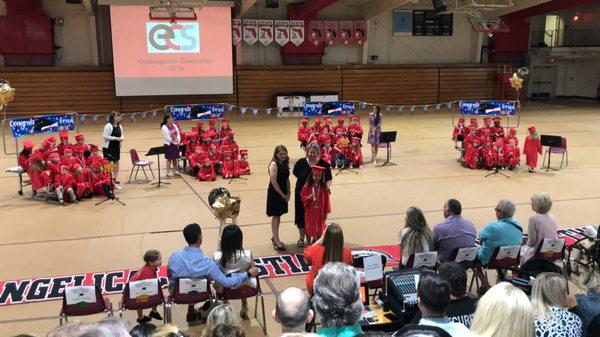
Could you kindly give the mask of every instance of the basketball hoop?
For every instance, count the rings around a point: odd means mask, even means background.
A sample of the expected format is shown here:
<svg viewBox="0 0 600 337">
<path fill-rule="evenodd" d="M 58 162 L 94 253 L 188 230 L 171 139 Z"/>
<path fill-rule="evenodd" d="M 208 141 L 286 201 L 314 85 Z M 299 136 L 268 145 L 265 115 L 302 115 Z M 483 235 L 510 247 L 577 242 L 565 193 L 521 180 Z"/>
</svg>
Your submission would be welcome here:
<svg viewBox="0 0 600 337">
<path fill-rule="evenodd" d="M 198 19 L 194 8 L 201 8 L 206 4 L 207 0 L 186 1 L 172 0 L 158 0 L 155 5 L 151 5 L 149 8 L 149 19 L 156 21 L 169 21 L 172 23 L 179 21 L 195 21 Z"/>
<path fill-rule="evenodd" d="M 499 17 L 495 18 L 481 18 L 470 16 L 468 18 L 471 24 L 472 28 L 475 32 L 483 32 L 489 35 L 496 33 L 502 33 L 509 32 L 509 28 Z"/>
</svg>

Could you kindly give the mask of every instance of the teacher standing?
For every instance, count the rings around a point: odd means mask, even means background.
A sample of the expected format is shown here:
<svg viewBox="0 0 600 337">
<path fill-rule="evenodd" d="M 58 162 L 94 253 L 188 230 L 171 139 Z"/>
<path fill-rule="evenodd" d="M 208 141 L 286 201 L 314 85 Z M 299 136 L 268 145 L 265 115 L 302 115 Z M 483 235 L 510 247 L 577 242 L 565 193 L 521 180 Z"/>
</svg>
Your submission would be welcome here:
<svg viewBox="0 0 600 337">
<path fill-rule="evenodd" d="M 329 191 L 332 181 L 332 175 L 330 166 L 328 163 L 321 159 L 321 151 L 318 145 L 314 143 L 309 143 L 306 147 L 306 157 L 298 160 L 295 164 L 293 170 L 293 174 L 297 179 L 295 189 L 295 223 L 299 231 L 299 239 L 297 242 L 297 247 L 304 247 L 306 234 L 305 229 L 305 213 L 303 203 L 300 195 L 301 191 L 305 184 L 307 179 L 312 173 L 312 166 L 318 166 L 325 167 L 324 178 Z"/>
<path fill-rule="evenodd" d="M 123 130 L 121 124 L 121 117 L 119 113 L 115 111 L 111 111 L 108 122 L 105 126 L 103 133 L 103 147 L 102 149 L 104 158 L 110 162 L 114 163 L 113 174 L 114 183 L 119 185 L 118 176 L 121 144 L 124 138 L 123 135 Z M 117 190 L 121 188 L 116 185 Z"/>
<path fill-rule="evenodd" d="M 266 213 L 271 219 L 272 236 L 271 241 L 276 251 L 282 251 L 286 249 L 285 245 L 281 241 L 279 237 L 279 228 L 282 215 L 288 213 L 288 204 L 290 197 L 290 182 L 289 177 L 290 173 L 289 166 L 289 159 L 287 150 L 284 145 L 280 145 L 275 148 L 273 157 L 269 165 L 268 169 L 270 180 L 267 196 L 267 208 Z"/>
<path fill-rule="evenodd" d="M 180 151 L 179 147 L 181 140 L 180 133 L 178 129 L 177 125 L 174 124 L 172 116 L 168 114 L 165 114 L 161 123 L 161 129 L 163 137 L 163 141 L 165 149 L 166 166 L 167 172 L 167 176 L 171 177 L 175 175 L 179 176 L 180 174 L 178 171 L 178 160 L 180 156 Z"/>
<path fill-rule="evenodd" d="M 371 160 L 372 164 L 376 164 L 376 160 L 381 133 L 381 128 L 383 115 L 382 115 L 380 105 L 374 105 L 372 111 L 369 115 L 369 129 L 367 142 L 371 145 Z"/>
</svg>

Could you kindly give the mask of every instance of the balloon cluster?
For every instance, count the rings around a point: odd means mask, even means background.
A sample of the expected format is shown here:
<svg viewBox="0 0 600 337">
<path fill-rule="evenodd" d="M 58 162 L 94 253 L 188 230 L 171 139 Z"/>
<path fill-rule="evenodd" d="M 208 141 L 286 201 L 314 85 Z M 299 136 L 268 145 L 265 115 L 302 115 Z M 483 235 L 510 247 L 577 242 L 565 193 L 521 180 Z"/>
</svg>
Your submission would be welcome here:
<svg viewBox="0 0 600 337">
<path fill-rule="evenodd" d="M 0 106 L 5 104 L 14 100 L 14 92 L 15 90 L 11 87 L 9 82 L 5 80 L 0 80 Z"/>
<path fill-rule="evenodd" d="M 529 73 L 529 69 L 526 67 L 521 67 L 515 72 L 509 80 L 511 84 L 511 87 L 517 89 L 517 90 L 521 89 L 523 85 L 523 81 L 528 77 Z"/>
</svg>

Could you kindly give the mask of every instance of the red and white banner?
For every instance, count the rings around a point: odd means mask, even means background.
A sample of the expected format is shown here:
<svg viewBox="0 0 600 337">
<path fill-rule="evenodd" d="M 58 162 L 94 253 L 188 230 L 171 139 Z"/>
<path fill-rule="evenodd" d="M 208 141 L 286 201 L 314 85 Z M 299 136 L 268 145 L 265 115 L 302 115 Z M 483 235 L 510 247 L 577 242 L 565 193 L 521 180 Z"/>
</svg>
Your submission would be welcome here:
<svg viewBox="0 0 600 337">
<path fill-rule="evenodd" d="M 339 28 L 338 21 L 325 21 L 325 31 L 324 41 L 329 45 L 333 45 L 339 34 Z"/>
<path fill-rule="evenodd" d="M 268 46 L 269 44 L 273 42 L 274 37 L 273 30 L 273 20 L 259 20 L 258 24 L 259 26 L 259 40 L 264 46 Z"/>
<path fill-rule="evenodd" d="M 289 21 L 290 29 L 290 40 L 294 45 L 299 46 L 304 42 L 305 38 L 305 28 L 304 21 L 302 20 L 291 20 Z"/>
<path fill-rule="evenodd" d="M 360 21 L 354 21 L 353 39 L 357 44 L 362 45 L 367 39 L 367 25 L 366 21 L 362 20 Z"/>
<path fill-rule="evenodd" d="M 289 21 L 287 20 L 275 20 L 274 23 L 275 28 L 274 39 L 279 45 L 284 46 L 290 41 L 290 34 Z"/>
<path fill-rule="evenodd" d="M 243 22 L 243 39 L 248 45 L 252 45 L 258 41 L 258 20 L 254 19 L 244 19 Z"/>
<path fill-rule="evenodd" d="M 338 38 L 344 45 L 348 45 L 350 40 L 352 39 L 353 31 L 354 26 L 353 21 L 339 21 L 339 34 Z"/>
<path fill-rule="evenodd" d="M 240 19 L 232 19 L 232 44 L 235 45 L 239 44 L 242 40 L 242 20 Z"/>
<path fill-rule="evenodd" d="M 324 22 L 322 21 L 311 21 L 310 23 L 309 36 L 309 40 L 312 44 L 317 45 L 321 44 L 323 41 L 324 35 L 323 37 L 324 31 Z"/>
</svg>

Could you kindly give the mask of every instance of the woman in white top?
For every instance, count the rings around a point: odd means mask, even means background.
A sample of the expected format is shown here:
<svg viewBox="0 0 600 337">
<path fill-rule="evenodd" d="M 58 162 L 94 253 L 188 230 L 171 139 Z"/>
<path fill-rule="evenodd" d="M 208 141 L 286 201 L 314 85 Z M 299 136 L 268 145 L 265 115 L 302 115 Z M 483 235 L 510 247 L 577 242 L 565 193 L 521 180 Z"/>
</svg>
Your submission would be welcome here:
<svg viewBox="0 0 600 337">
<path fill-rule="evenodd" d="M 409 258 L 413 253 L 429 252 L 433 246 L 432 239 L 432 233 L 428 226 L 422 210 L 416 207 L 411 206 L 406 210 L 405 223 L 405 227 L 400 232 L 398 238 L 398 242 L 402 265 L 406 266 Z"/>
<path fill-rule="evenodd" d="M 103 132 L 103 147 L 102 149 L 104 158 L 115 164 L 113 171 L 113 178 L 116 184 L 120 184 L 118 180 L 120 153 L 121 144 L 124 138 L 123 133 L 123 129 L 120 123 L 121 119 L 120 114 L 115 111 L 111 111 L 108 122 L 105 126 Z M 117 188 L 121 188 L 117 186 Z"/>
<path fill-rule="evenodd" d="M 171 115 L 165 114 L 162 121 L 161 126 L 162 133 L 163 137 L 163 141 L 165 148 L 165 157 L 167 162 L 166 166 L 167 170 L 167 176 L 180 175 L 178 171 L 178 160 L 180 155 L 180 151 L 179 147 L 181 140 L 180 133 L 177 126 L 173 123 L 173 119 Z M 172 165 L 173 169 L 170 169 Z"/>
<path fill-rule="evenodd" d="M 236 225 L 232 224 L 225 227 L 222 234 L 220 246 L 220 251 L 214 252 L 214 259 L 221 269 L 224 274 L 228 275 L 233 273 L 247 270 L 254 266 L 253 258 L 251 252 L 243 248 L 243 234 L 240 228 Z M 246 299 L 242 299 L 242 306 L 240 316 L 243 320 L 248 320 L 248 307 Z M 251 278 L 242 286 L 246 285 L 255 288 L 257 287 L 256 278 Z M 222 293 L 222 288 L 215 284 L 216 293 Z"/>
</svg>

